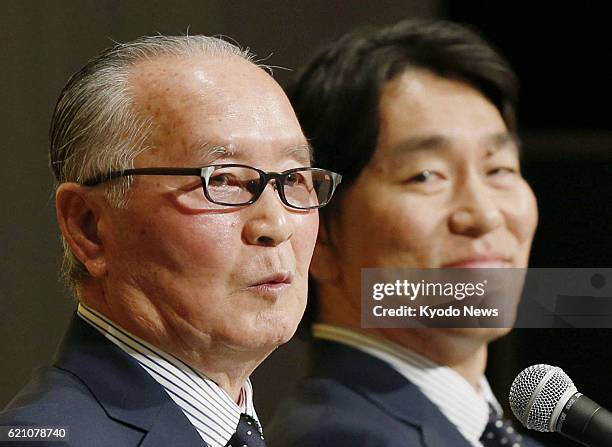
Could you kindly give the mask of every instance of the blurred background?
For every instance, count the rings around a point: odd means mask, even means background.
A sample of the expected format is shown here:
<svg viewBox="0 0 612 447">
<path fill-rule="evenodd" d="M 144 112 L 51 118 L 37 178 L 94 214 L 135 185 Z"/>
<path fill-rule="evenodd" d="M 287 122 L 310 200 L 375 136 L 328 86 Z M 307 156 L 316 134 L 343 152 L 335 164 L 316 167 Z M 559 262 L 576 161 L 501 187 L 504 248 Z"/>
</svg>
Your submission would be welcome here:
<svg viewBox="0 0 612 447">
<path fill-rule="evenodd" d="M 389 24 L 410 16 L 447 18 L 476 26 L 510 61 L 518 73 L 522 85 L 519 114 L 524 144 L 524 171 L 539 200 L 540 222 L 533 249 L 531 267 L 612 267 L 612 92 L 608 62 L 612 37 L 604 7 L 581 2 L 544 4 L 510 1 L 379 0 L 375 2 L 351 0 L 258 1 L 186 0 L 179 1 L 129 0 L 22 0 L 0 2 L 0 56 L 2 172 L 0 236 L 0 356 L 3 366 L 0 375 L 0 409 L 4 406 L 27 380 L 33 367 L 49 363 L 76 304 L 58 278 L 62 250 L 53 208 L 52 177 L 47 165 L 48 127 L 54 103 L 67 78 L 96 53 L 116 41 L 128 41 L 145 34 L 223 34 L 248 47 L 272 65 L 289 68 L 275 70 L 275 76 L 284 86 L 317 48 L 356 26 Z M 505 406 L 510 382 L 522 368 L 533 363 L 557 364 L 567 371 L 582 392 L 612 409 L 612 344 L 609 340 L 612 330 L 531 330 L 518 330 L 493 345 L 488 375 L 500 400 Z M 278 400 L 307 369 L 309 362 L 305 341 L 295 340 L 274 353 L 254 375 L 258 411 L 265 425 Z M 542 440 L 553 445 L 573 445 L 547 435 Z"/>
</svg>

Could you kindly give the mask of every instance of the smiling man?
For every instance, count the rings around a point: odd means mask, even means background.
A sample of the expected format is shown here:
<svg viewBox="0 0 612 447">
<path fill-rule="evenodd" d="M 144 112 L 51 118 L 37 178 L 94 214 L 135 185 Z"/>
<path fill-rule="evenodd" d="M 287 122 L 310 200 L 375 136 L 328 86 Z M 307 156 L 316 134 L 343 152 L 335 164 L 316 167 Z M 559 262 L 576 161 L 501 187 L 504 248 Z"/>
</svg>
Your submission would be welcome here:
<svg viewBox="0 0 612 447">
<path fill-rule="evenodd" d="M 294 113 L 282 90 L 264 69 L 253 64 L 249 54 L 222 40 L 201 36 L 175 37 L 147 37 L 103 51 L 70 79 L 57 104 L 51 130 L 51 163 L 58 182 L 56 197 L 57 216 L 65 244 L 65 272 L 78 297 L 78 310 L 52 367 L 41 370 L 0 416 L 0 425 L 62 426 L 68 429 L 68 444 L 78 446 L 265 445 L 253 403 L 249 376 L 268 354 L 292 337 L 306 305 L 308 269 L 318 229 L 318 209 L 329 201 L 340 176 L 311 166 L 311 153 Z"/>
<path fill-rule="evenodd" d="M 361 268 L 525 268 L 537 222 L 536 200 L 521 174 L 514 111 L 516 96 L 515 77 L 508 64 L 473 31 L 445 21 L 407 20 L 393 26 L 347 34 L 318 54 L 302 73 L 289 96 L 319 162 L 344 174 L 343 184 L 335 203 L 325 210 L 311 269 L 318 291 L 312 332 L 315 339 L 315 371 L 278 411 L 270 433 L 276 447 L 357 445 L 410 447 L 513 446 L 535 445 L 534 441 L 521 437 L 502 417 L 501 409 L 484 376 L 488 343 L 506 333 L 509 329 L 365 329 L 361 327 Z"/>
</svg>

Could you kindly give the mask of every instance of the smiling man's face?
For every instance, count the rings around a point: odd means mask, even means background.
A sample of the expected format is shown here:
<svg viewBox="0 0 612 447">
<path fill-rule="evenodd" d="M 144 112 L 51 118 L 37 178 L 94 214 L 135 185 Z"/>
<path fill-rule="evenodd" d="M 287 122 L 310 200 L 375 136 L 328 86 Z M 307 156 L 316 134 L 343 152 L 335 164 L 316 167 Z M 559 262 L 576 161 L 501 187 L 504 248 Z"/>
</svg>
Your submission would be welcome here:
<svg viewBox="0 0 612 447">
<path fill-rule="evenodd" d="M 520 172 L 518 147 L 495 106 L 468 84 L 444 78 L 422 71 L 407 73 L 389 82 L 383 90 L 380 105 L 380 131 L 378 144 L 374 156 L 345 196 L 339 233 L 340 251 L 346 254 L 347 274 L 353 275 L 356 266 L 424 268 L 463 267 L 526 267 L 537 220 L 537 210 L 534 195 Z M 358 228 L 347 223 L 358 221 L 362 222 Z"/>
<path fill-rule="evenodd" d="M 308 269 L 318 229 L 318 210 L 303 211 L 287 208 L 281 202 L 271 182 L 256 203 L 245 207 L 219 207 L 206 202 L 199 177 L 136 176 L 130 191 L 128 208 L 111 210 L 102 220 L 107 278 L 106 303 L 114 321 L 168 351 L 203 352 L 221 346 L 237 351 L 270 350 L 288 340 L 293 334 L 306 305 Z M 211 164 L 238 163 L 277 172 L 309 164 L 310 156 L 306 142 L 293 111 L 283 92 L 267 73 L 242 59 L 230 56 L 221 58 L 195 57 L 183 58 L 171 57 L 140 63 L 132 70 L 131 79 L 138 109 L 152 118 L 155 126 L 149 149 L 136 159 L 135 167 L 195 167 Z"/>
<path fill-rule="evenodd" d="M 333 257 L 316 259 L 314 264 L 323 266 L 317 271 L 338 271 L 327 275 L 334 280 L 335 295 L 349 303 L 354 318 L 359 318 L 361 269 L 366 267 L 397 268 L 526 267 L 537 222 L 537 209 L 534 194 L 520 173 L 518 146 L 497 109 L 485 96 L 465 82 L 443 78 L 424 70 L 406 72 L 386 84 L 381 94 L 379 139 L 372 158 L 355 182 L 344 192 L 340 214 L 330 224 Z M 324 310 L 334 314 L 333 305 L 322 303 Z"/>
</svg>

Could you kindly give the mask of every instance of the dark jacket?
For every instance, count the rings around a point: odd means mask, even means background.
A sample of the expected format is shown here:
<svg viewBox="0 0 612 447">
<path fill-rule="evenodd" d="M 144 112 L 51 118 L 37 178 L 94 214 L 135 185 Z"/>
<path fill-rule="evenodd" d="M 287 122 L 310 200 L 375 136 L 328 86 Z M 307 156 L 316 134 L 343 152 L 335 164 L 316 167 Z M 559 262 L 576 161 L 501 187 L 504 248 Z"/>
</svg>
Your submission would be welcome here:
<svg viewBox="0 0 612 447">
<path fill-rule="evenodd" d="M 317 340 L 315 344 L 315 372 L 299 386 L 294 395 L 280 405 L 266 431 L 268 447 L 335 447 L 340 446 L 383 447 L 472 447 L 469 443 L 427 397 L 413 384 L 383 361 L 360 351 L 338 343 Z M 526 438 L 522 445 L 526 447 L 536 447 L 541 445 L 532 440 Z"/>
<path fill-rule="evenodd" d="M 28 384 L 9 404 L 0 415 L 0 426 L 61 426 L 69 428 L 69 440 L 65 443 L 25 443 L 24 445 L 46 445 L 57 447 L 63 445 L 85 447 L 106 446 L 120 447 L 137 446 L 145 447 L 190 446 L 202 446 L 206 445 L 192 425 L 164 390 L 136 361 L 75 315 L 55 359 L 52 367 L 37 370 Z M 13 447 L 20 444 L 7 441 L 6 446 Z"/>
</svg>

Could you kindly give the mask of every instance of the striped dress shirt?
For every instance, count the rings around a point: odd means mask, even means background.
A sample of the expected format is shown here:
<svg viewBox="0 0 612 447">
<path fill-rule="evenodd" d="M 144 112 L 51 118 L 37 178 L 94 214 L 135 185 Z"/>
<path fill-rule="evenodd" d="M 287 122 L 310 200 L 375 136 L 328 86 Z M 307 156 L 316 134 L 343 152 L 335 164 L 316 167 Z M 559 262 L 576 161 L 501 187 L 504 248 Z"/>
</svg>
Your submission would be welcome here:
<svg viewBox="0 0 612 447">
<path fill-rule="evenodd" d="M 493 394 L 486 378 L 482 376 L 479 381 L 480 393 L 468 383 L 466 379 L 450 367 L 442 366 L 395 343 L 343 327 L 319 323 L 313 325 L 313 337 L 340 343 L 357 349 L 383 361 L 388 364 L 408 380 L 416 385 L 421 391 L 474 447 L 482 447 L 480 440 L 489 419 L 490 405 L 501 415 L 503 410 Z"/>
<path fill-rule="evenodd" d="M 224 447 L 237 429 L 241 413 L 245 413 L 259 422 L 254 408 L 252 386 L 249 379 L 242 388 L 238 404 L 221 388 L 217 384 L 182 361 L 142 340 L 120 327 L 98 312 L 80 302 L 77 312 L 82 319 L 101 333 L 109 340 L 136 360 L 153 379 L 159 383 L 178 406 L 197 431 L 205 443 L 211 447 Z"/>
</svg>

